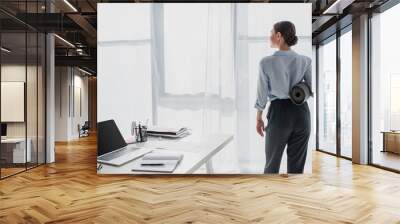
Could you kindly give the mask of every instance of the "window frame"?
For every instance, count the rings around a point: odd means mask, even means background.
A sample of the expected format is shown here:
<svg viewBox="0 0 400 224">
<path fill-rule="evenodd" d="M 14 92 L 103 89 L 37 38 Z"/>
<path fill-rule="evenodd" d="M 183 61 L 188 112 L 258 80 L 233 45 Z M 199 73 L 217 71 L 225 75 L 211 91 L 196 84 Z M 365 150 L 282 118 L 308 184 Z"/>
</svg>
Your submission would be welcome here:
<svg viewBox="0 0 400 224">
<path fill-rule="evenodd" d="M 340 48 L 341 36 L 347 33 L 352 31 L 352 23 L 350 23 L 342 28 L 338 30 L 334 33 L 316 44 L 316 84 L 317 88 L 316 101 L 316 111 L 317 109 L 316 118 L 316 151 L 322 152 L 331 155 L 349 160 L 352 160 L 352 158 L 342 155 L 341 144 L 341 107 L 340 109 L 341 101 L 341 88 L 340 90 L 341 82 L 341 65 L 340 60 L 341 62 Z M 319 103 L 320 91 L 319 80 L 320 76 L 319 67 L 320 59 L 319 50 L 320 46 L 328 43 L 332 41 L 336 41 L 336 59 L 335 64 L 336 62 L 336 152 L 334 153 L 325 150 L 320 148 L 319 136 L 320 132 L 319 127 L 319 120 L 320 116 L 318 112 L 320 107 Z"/>
</svg>

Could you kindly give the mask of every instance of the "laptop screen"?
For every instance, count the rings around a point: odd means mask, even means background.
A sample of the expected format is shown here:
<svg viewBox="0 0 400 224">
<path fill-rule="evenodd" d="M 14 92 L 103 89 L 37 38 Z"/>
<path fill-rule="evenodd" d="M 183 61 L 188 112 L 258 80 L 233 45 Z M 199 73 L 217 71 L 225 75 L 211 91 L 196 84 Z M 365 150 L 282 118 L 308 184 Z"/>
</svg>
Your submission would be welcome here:
<svg viewBox="0 0 400 224">
<path fill-rule="evenodd" d="M 127 145 L 125 141 L 114 120 L 108 120 L 106 121 L 98 122 L 97 131 L 97 138 L 98 156 L 111 152 L 126 146 Z"/>
</svg>

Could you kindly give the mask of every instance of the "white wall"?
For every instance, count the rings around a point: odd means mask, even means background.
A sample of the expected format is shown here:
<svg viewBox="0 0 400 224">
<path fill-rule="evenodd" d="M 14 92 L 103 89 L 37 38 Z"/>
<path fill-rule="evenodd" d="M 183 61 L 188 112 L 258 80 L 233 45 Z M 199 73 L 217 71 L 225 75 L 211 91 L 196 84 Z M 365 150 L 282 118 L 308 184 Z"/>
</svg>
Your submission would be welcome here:
<svg viewBox="0 0 400 224">
<path fill-rule="evenodd" d="M 67 67 L 56 67 L 55 88 L 55 141 L 67 141 L 78 138 L 78 124 L 83 125 L 84 122 L 88 120 L 88 78 L 75 68 Z M 81 97 L 82 113 L 80 114 L 75 105 L 78 104 L 76 96 L 77 92 L 75 91 L 76 87 L 81 89 Z"/>
<path fill-rule="evenodd" d="M 8 81 L 11 82 L 15 81 L 20 82 L 26 82 L 25 78 L 26 74 L 26 70 L 29 74 L 27 75 L 36 74 L 36 67 L 31 66 L 25 67 L 25 65 L 11 64 L 7 65 L 2 65 L 1 70 L 1 81 L 6 82 Z M 25 130 L 26 122 L 7 122 L 7 137 L 25 137 Z M 32 118 L 33 113 L 28 113 L 28 121 L 30 122 L 35 119 L 36 122 L 36 114 Z M 36 88 L 34 93 L 27 93 L 27 97 L 36 97 Z M 1 108 L 1 110 L 6 110 L 6 108 Z M 31 128 L 32 124 L 27 127 Z M 28 132 L 28 138 L 30 133 Z M 32 101 L 27 99 L 29 102 Z"/>
<path fill-rule="evenodd" d="M 77 138 L 79 134 L 77 128 L 78 124 L 83 125 L 85 121 L 88 121 L 88 77 L 86 76 L 82 76 L 82 73 L 80 73 L 76 74 L 77 70 L 75 70 L 74 81 L 73 85 L 75 86 L 75 91 L 73 94 L 77 94 L 76 90 L 78 90 L 76 88 L 80 88 L 81 93 L 81 114 L 76 106 L 80 102 L 77 102 L 77 95 L 73 97 L 75 101 L 75 113 L 73 117 L 72 116 L 71 125 L 72 129 L 71 130 L 71 134 L 73 138 Z"/>
<path fill-rule="evenodd" d="M 68 122 L 67 124 L 68 110 L 69 107 L 68 102 L 69 97 L 68 94 L 68 87 L 69 83 L 68 68 L 66 67 L 56 67 L 55 70 L 56 75 L 55 76 L 55 141 L 66 141 L 68 138 Z"/>
</svg>

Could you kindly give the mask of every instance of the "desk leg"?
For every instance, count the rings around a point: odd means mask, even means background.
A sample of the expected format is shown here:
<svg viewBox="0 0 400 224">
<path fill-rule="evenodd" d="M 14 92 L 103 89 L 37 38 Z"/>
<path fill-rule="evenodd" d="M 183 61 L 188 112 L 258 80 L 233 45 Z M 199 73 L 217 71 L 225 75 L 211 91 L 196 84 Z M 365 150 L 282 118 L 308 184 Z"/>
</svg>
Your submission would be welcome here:
<svg viewBox="0 0 400 224">
<path fill-rule="evenodd" d="M 206 163 L 206 168 L 207 174 L 213 174 L 214 172 L 212 161 L 211 157 Z"/>
</svg>

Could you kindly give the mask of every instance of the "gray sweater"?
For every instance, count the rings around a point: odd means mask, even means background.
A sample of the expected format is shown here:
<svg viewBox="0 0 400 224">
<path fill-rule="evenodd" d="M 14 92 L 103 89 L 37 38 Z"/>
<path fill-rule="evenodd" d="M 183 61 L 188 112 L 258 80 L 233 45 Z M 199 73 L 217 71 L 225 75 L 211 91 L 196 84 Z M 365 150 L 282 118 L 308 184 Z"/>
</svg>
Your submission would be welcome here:
<svg viewBox="0 0 400 224">
<path fill-rule="evenodd" d="M 257 99 L 255 104 L 255 108 L 261 111 L 264 110 L 268 101 L 272 101 L 276 99 L 289 99 L 289 93 L 292 87 L 302 81 L 305 81 L 309 86 L 312 89 L 311 59 L 306 56 L 300 55 L 290 49 L 289 51 L 276 51 L 273 55 L 265 57 L 260 61 L 259 70 L 259 77 L 257 85 Z"/>
</svg>

